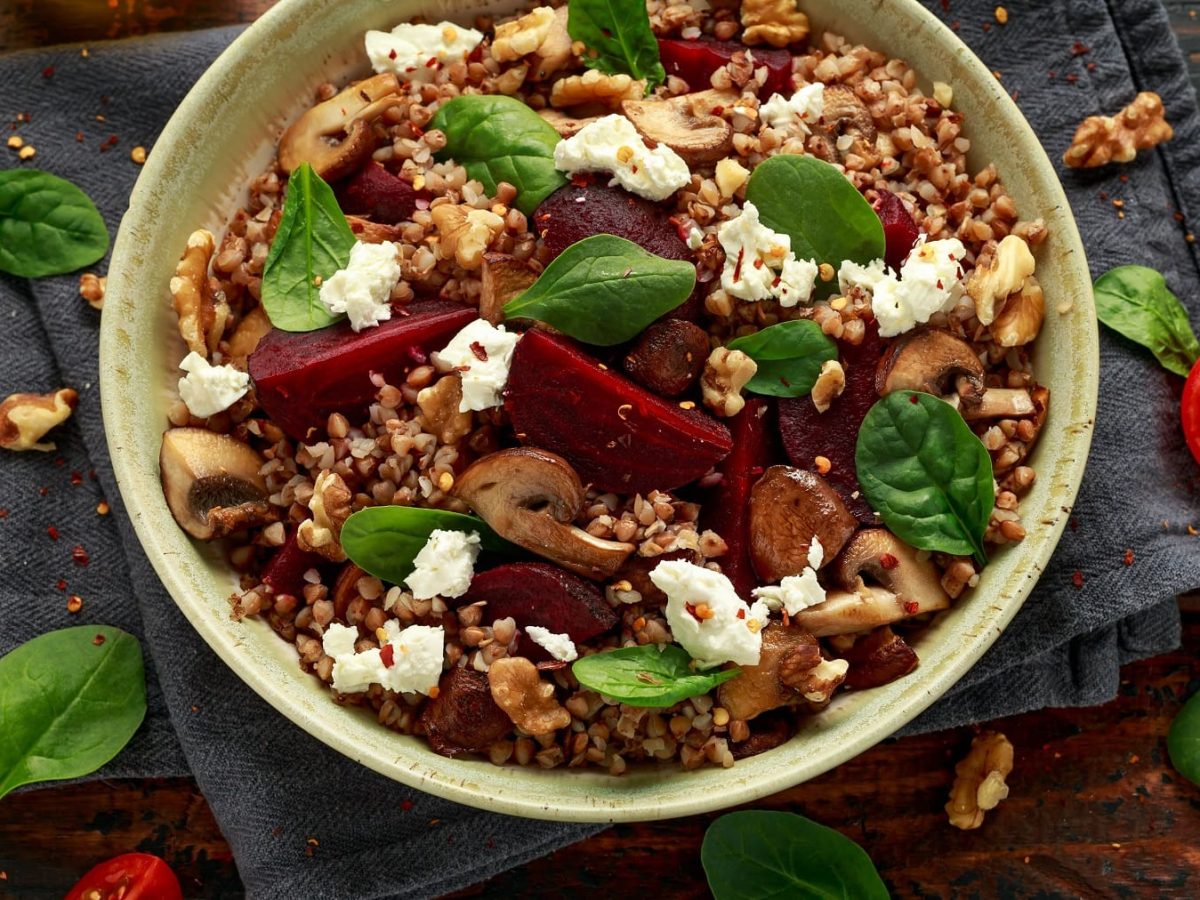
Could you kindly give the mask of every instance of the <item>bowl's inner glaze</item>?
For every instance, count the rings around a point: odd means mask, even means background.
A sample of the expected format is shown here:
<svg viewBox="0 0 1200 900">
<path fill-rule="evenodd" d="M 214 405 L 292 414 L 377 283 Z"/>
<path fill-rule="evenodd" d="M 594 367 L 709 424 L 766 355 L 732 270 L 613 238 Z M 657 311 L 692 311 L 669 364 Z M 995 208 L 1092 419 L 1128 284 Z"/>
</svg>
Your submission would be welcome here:
<svg viewBox="0 0 1200 900">
<path fill-rule="evenodd" d="M 892 734 L 942 694 L 980 657 L 1016 612 L 1048 560 L 1066 521 L 1086 460 L 1095 405 L 1097 340 L 1086 261 L 1070 211 L 1052 166 L 1016 107 L 986 68 L 915 0 L 802 0 L 817 32 L 829 29 L 914 64 L 926 89 L 934 80 L 950 83 L 971 144 L 971 172 L 994 161 L 1023 218 L 1044 217 L 1052 237 L 1039 251 L 1038 276 L 1046 290 L 1048 315 L 1033 358 L 1040 381 L 1053 391 L 1049 420 L 1033 458 L 1039 479 L 1022 505 L 1030 534 L 1023 543 L 998 551 L 976 588 L 935 621 L 916 644 L 922 663 L 916 673 L 880 689 L 840 695 L 826 712 L 807 720 L 789 744 L 726 769 L 684 772 L 674 765 L 633 767 L 619 779 L 594 771 L 493 766 L 484 760 L 451 760 L 435 755 L 422 740 L 388 731 L 366 713 L 337 706 L 324 685 L 299 669 L 294 651 L 262 621 L 232 622 L 228 598 L 237 585 L 217 549 L 192 542 L 174 523 L 162 497 L 157 468 L 159 445 L 183 352 L 166 288 L 189 232 L 201 226 L 221 235 L 227 218 L 241 203 L 247 182 L 268 164 L 282 126 L 310 104 L 317 83 L 342 81 L 368 72 L 361 39 L 368 28 L 388 28 L 415 15 L 469 22 L 477 12 L 511 9 L 516 4 L 357 0 L 284 0 L 244 34 L 192 90 L 157 143 L 137 186 L 113 253 L 102 333 L 102 396 L 109 443 L 121 491 L 144 548 L 174 600 L 204 639 L 248 684 L 297 725 L 346 755 L 392 778 L 454 800 L 512 814 L 575 821 L 643 820 L 702 812 L 749 801 L 816 776 Z"/>
</svg>

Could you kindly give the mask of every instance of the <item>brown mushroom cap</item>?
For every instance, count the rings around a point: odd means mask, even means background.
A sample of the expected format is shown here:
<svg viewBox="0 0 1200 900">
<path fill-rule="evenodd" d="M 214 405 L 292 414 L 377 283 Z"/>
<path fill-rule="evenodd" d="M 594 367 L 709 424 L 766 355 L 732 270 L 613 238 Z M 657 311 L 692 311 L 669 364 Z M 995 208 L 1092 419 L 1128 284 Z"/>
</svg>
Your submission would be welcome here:
<svg viewBox="0 0 1200 900">
<path fill-rule="evenodd" d="M 914 650 L 888 626 L 883 626 L 858 639 L 842 656 L 850 665 L 845 684 L 849 688 L 857 690 L 881 686 L 909 674 L 917 668 L 919 660 Z"/>
<path fill-rule="evenodd" d="M 910 332 L 897 340 L 880 360 L 876 375 L 876 388 L 881 397 L 899 390 L 909 390 L 941 395 L 949 392 L 951 377 L 963 375 L 959 388 L 963 404 L 969 406 L 978 404 L 984 390 L 984 367 L 979 357 L 965 341 L 941 329 L 925 328 Z"/>
<path fill-rule="evenodd" d="M 730 92 L 705 91 L 694 94 L 682 95 L 665 100 L 627 100 L 622 102 L 622 111 L 644 138 L 666 145 L 676 152 L 691 167 L 721 159 L 729 155 L 732 148 L 733 128 L 725 119 L 711 113 L 712 106 L 735 103 L 737 98 Z"/>
<path fill-rule="evenodd" d="M 216 507 L 226 508 L 265 501 L 269 492 L 260 471 L 265 462 L 260 455 L 247 445 L 229 436 L 214 433 L 202 428 L 173 428 L 164 433 L 160 456 L 160 472 L 165 498 L 178 524 L 194 537 L 204 540 L 214 538 L 214 526 L 209 521 L 209 512 Z"/>
<path fill-rule="evenodd" d="M 846 85 L 835 84 L 825 86 L 822 96 L 823 102 L 821 121 L 837 135 L 849 135 L 874 144 L 877 137 L 877 130 L 870 112 L 864 102 L 858 97 L 853 88 Z"/>
<path fill-rule="evenodd" d="M 635 549 L 633 544 L 599 539 L 570 524 L 584 503 L 585 491 L 575 471 L 561 456 L 535 448 L 521 447 L 490 454 L 474 462 L 456 481 L 453 492 L 487 522 L 492 529 L 508 540 L 585 577 L 600 580 L 611 578 Z"/>
<path fill-rule="evenodd" d="M 751 666 L 741 666 L 741 674 L 718 687 L 717 703 L 729 712 L 731 718 L 747 721 L 761 714 L 786 705 L 798 703 L 801 697 L 796 691 L 786 687 L 780 679 L 780 669 L 786 658 L 798 652 L 811 657 L 812 665 L 819 664 L 821 657 L 820 648 L 814 636 L 801 627 L 773 624 L 762 631 L 762 648 L 758 664 Z"/>
<path fill-rule="evenodd" d="M 800 574 L 808 564 L 809 549 L 814 536 L 820 541 L 824 554 L 823 565 L 832 560 L 855 531 L 857 522 L 847 509 L 837 491 L 815 473 L 782 465 L 769 467 L 750 492 L 750 553 L 755 571 L 763 583 L 777 584 L 783 577 Z"/>
<path fill-rule="evenodd" d="M 538 270 L 529 262 L 510 254 L 489 251 L 484 253 L 481 271 L 481 289 L 479 303 L 480 316 L 493 324 L 498 324 L 504 320 L 503 305 L 532 286 L 538 276 Z"/>
<path fill-rule="evenodd" d="M 289 174 L 303 163 L 308 162 L 317 174 L 326 180 L 334 180 L 348 174 L 360 166 L 375 149 L 371 124 L 386 110 L 403 102 L 397 77 L 394 73 L 382 73 L 349 86 L 333 97 L 309 109 L 284 132 L 279 144 L 278 161 L 284 172 Z"/>
</svg>

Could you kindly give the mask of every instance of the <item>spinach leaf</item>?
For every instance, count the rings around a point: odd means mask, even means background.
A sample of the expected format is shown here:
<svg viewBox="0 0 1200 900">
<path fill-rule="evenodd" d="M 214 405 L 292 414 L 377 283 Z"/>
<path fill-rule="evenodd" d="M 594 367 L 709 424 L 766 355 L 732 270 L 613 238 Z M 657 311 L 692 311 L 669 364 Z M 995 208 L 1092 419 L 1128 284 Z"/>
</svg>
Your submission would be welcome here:
<svg viewBox="0 0 1200 900">
<path fill-rule="evenodd" d="M 1094 284 L 1094 295 L 1099 319 L 1106 325 L 1131 340 L 1151 350 L 1162 365 L 1170 371 L 1186 377 L 1200 354 L 1200 344 L 1188 321 L 1188 315 L 1182 304 L 1167 286 L 1164 277 L 1153 269 L 1134 264 L 1113 269 L 1101 276 Z"/>
<path fill-rule="evenodd" d="M 113 758 L 128 742 L 143 720 L 146 710 L 146 695 L 141 648 L 136 638 L 118 629 L 105 626 L 79 626 L 46 633 L 20 645 L 0 660 L 0 797 L 25 784 L 71 778 L 91 773 Z"/>
<path fill-rule="evenodd" d="M 528 216 L 549 195 L 567 183 L 567 178 L 555 168 L 554 149 L 560 138 L 554 128 L 527 105 L 512 97 L 469 95 L 455 98 L 440 106 L 428 127 L 444 131 L 447 141 L 445 147 L 436 155 L 439 160 L 452 159 L 464 166 L 471 178 L 480 181 L 490 196 L 494 196 L 499 182 L 507 182 L 517 189 L 516 207 Z"/>
<path fill-rule="evenodd" d="M 792 249 L 798 259 L 811 259 L 818 264 L 827 263 L 837 270 L 845 259 L 865 265 L 884 256 L 885 244 L 882 224 L 869 203 L 835 166 L 810 156 L 778 155 L 767 159 L 755 167 L 746 188 L 746 200 L 755 204 L 762 224 L 790 237 Z M 836 280 L 825 282 L 817 280 L 817 296 L 827 296 L 837 290 Z"/>
<path fill-rule="evenodd" d="M 503 310 L 506 318 L 532 318 L 546 323 L 580 341 L 598 346 L 611 346 L 631 339 L 652 322 L 687 300 L 695 285 L 695 268 L 691 262 L 663 259 L 622 238 L 601 233 L 574 243 L 550 263 L 530 288 L 505 304 Z"/>
<path fill-rule="evenodd" d="M 1200 785 L 1200 691 L 1191 697 L 1172 723 L 1167 740 L 1167 747 L 1172 766 L 1181 774 L 1194 784 Z"/>
<path fill-rule="evenodd" d="M 665 81 L 666 73 L 660 59 L 658 43 L 651 28 L 644 0 L 568 0 L 568 34 L 573 41 L 581 41 L 591 52 L 582 56 L 585 65 L 608 74 L 626 73 L 637 79 L 646 79 L 647 92 Z"/>
<path fill-rule="evenodd" d="M 285 331 L 303 332 L 321 329 L 342 318 L 330 312 L 320 301 L 320 280 L 327 279 L 348 264 L 351 249 L 356 240 L 329 185 L 314 172 L 307 162 L 291 173 L 281 220 L 264 266 L 262 284 L 262 304 L 273 326 Z"/>
<path fill-rule="evenodd" d="M 991 458 L 982 443 L 953 407 L 933 395 L 898 390 L 877 402 L 867 414 L 860 429 L 856 450 L 856 473 L 866 499 L 898 538 L 919 549 L 973 556 L 981 565 L 987 562 L 982 540 L 994 505 L 994 485 Z"/>
<path fill-rule="evenodd" d="M 482 519 L 450 511 L 390 505 L 365 508 L 353 514 L 346 520 L 341 533 L 341 543 L 350 560 L 367 572 L 391 584 L 403 584 L 405 579 L 413 570 L 413 560 L 423 547 L 434 530 L 450 530 L 479 533 L 483 550 L 509 555 L 519 552 L 516 547 L 498 536 Z"/>
<path fill-rule="evenodd" d="M 109 246 L 109 236 L 102 218 L 90 198 L 71 182 L 42 171 L 29 169 L 0 170 L 0 270 L 22 277 L 34 278 L 67 273 L 95 262 L 104 256 Z"/>
<path fill-rule="evenodd" d="M 767 898 L 784 898 L 835 900 L 887 900 L 889 894 L 873 863 L 860 846 L 836 831 L 794 813 L 757 810 L 750 810 L 724 814 L 707 829 L 701 848 L 701 862 L 715 900 L 763 900 Z"/>
<path fill-rule="evenodd" d="M 632 706 L 653 708 L 668 707 L 682 700 L 707 693 L 716 687 L 740 674 L 737 668 L 704 671 L 693 670 L 691 657 L 677 645 L 667 645 L 660 650 L 656 644 L 623 648 L 585 656 L 573 662 L 572 672 L 581 685 Z"/>
<path fill-rule="evenodd" d="M 824 362 L 838 358 L 837 344 L 822 332 L 821 327 L 813 320 L 802 319 L 782 322 L 767 327 L 755 333 L 734 339 L 726 345 L 729 350 L 739 350 L 752 358 L 759 365 L 756 374 L 745 386 L 750 392 L 779 397 L 800 397 L 810 393 Z"/>
</svg>

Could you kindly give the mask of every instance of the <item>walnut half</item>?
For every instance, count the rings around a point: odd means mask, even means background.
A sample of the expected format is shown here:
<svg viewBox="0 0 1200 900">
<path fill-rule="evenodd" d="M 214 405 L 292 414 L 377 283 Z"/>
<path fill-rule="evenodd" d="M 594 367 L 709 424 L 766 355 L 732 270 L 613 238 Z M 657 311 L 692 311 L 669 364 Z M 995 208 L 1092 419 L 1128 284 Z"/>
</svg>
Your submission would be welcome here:
<svg viewBox="0 0 1200 900">
<path fill-rule="evenodd" d="M 352 494 L 340 476 L 330 470 L 324 470 L 317 478 L 309 505 L 313 517 L 300 523 L 297 532 L 297 542 L 302 550 L 315 553 L 335 562 L 342 561 L 347 557 L 339 542 L 341 529 L 351 512 Z"/>
<path fill-rule="evenodd" d="M 1063 159 L 1067 166 L 1075 168 L 1091 168 L 1103 166 L 1111 162 L 1122 163 L 1133 161 L 1138 150 L 1149 149 L 1174 137 L 1174 129 L 1165 119 L 1165 112 L 1161 98 L 1154 92 L 1142 92 L 1126 107 L 1113 117 L 1103 116 L 1088 117 L 1079 125 L 1072 142 Z"/>
<path fill-rule="evenodd" d="M 433 222 L 439 233 L 439 240 L 436 249 L 438 256 L 447 259 L 453 257 L 459 265 L 468 270 L 477 270 L 483 265 L 483 255 L 492 241 L 504 231 L 505 223 L 503 218 L 490 210 L 473 208 L 467 205 L 445 203 L 430 207 L 430 211 Z"/>
<path fill-rule="evenodd" d="M 491 663 L 487 675 L 493 700 L 524 733 L 531 735 L 545 734 L 569 726 L 571 721 L 571 713 L 557 702 L 553 684 L 543 681 L 534 663 L 524 657 L 503 657 Z"/>
<path fill-rule="evenodd" d="M 807 16 L 798 9 L 797 0 L 743 0 L 741 8 L 741 22 L 744 28 L 743 42 L 749 45 L 768 44 L 774 47 L 781 48 L 803 40 L 809 34 L 809 22 Z"/>
<path fill-rule="evenodd" d="M 950 798 L 945 807 L 951 824 L 963 830 L 976 829 L 982 825 L 986 811 L 993 809 L 1010 794 L 1005 779 L 1012 772 L 1014 755 L 1012 745 L 1004 735 L 996 732 L 987 732 L 974 737 L 969 753 L 955 768 L 956 777 L 951 790 Z"/>
<path fill-rule="evenodd" d="M 0 447 L 15 451 L 36 450 L 46 452 L 53 451 L 57 446 L 52 442 L 40 442 L 46 433 L 69 418 L 78 401 L 78 395 L 73 389 L 65 388 L 47 394 L 19 393 L 11 395 L 0 405 Z"/>
<path fill-rule="evenodd" d="M 228 304 L 210 288 L 207 271 L 216 245 L 211 232 L 200 228 L 189 236 L 185 251 L 176 267 L 175 275 L 170 282 L 170 288 L 181 334 L 190 350 L 208 359 L 211 351 L 216 349 L 223 334 L 229 314 Z"/>
<path fill-rule="evenodd" d="M 742 351 L 720 347 L 712 351 L 707 360 L 701 378 L 702 398 L 705 405 L 717 416 L 732 417 L 741 411 L 746 403 L 740 392 L 757 371 L 757 363 Z"/>
<path fill-rule="evenodd" d="M 993 322 L 1000 307 L 1010 295 L 1021 290 L 1028 277 L 1034 274 L 1035 260 L 1026 242 L 1020 237 L 1011 234 L 1004 237 L 995 248 L 991 256 L 982 255 L 966 283 L 966 291 L 975 303 L 977 317 L 982 324 L 989 325 Z"/>
</svg>

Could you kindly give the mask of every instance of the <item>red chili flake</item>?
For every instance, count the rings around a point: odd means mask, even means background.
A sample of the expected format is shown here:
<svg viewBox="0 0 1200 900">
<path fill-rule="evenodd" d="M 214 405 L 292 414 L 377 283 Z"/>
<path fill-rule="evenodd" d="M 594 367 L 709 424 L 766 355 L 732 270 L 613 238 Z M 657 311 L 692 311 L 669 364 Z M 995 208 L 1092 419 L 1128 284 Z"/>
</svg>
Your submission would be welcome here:
<svg viewBox="0 0 1200 900">
<path fill-rule="evenodd" d="M 749 473 L 752 477 L 756 477 L 761 476 L 764 471 L 764 467 L 755 465 L 750 468 Z"/>
<path fill-rule="evenodd" d="M 6 507 L 0 507 L 0 519 L 4 519 L 8 518 L 10 514 L 10 510 Z"/>
<path fill-rule="evenodd" d="M 1078 530 L 1079 527 L 1079 523 L 1077 518 L 1072 517 L 1069 521 L 1069 528 L 1073 531 Z"/>
<path fill-rule="evenodd" d="M 940 278 L 936 281 L 936 286 L 938 290 L 942 290 L 944 289 L 943 282 Z"/>
<path fill-rule="evenodd" d="M 941 9 L 945 12 L 949 12 L 950 8 L 950 0 L 940 0 Z"/>
<path fill-rule="evenodd" d="M 1082 572 L 1077 569 L 1072 575 L 1072 583 L 1076 589 L 1082 588 L 1084 581 L 1084 576 Z"/>
<path fill-rule="evenodd" d="M 80 472 L 72 471 L 70 475 L 70 482 L 74 487 L 82 484 L 84 480 L 83 476 Z"/>
<path fill-rule="evenodd" d="M 439 66 L 439 62 L 436 57 L 432 57 L 425 63 L 425 67 L 430 68 L 435 68 Z"/>
<path fill-rule="evenodd" d="M 428 361 L 428 356 L 424 349 L 418 346 L 414 345 L 409 347 L 406 351 L 408 358 L 418 365 L 425 365 Z"/>
<path fill-rule="evenodd" d="M 90 563 L 90 558 L 87 552 L 82 545 L 76 545 L 72 552 L 72 558 L 76 565 L 82 566 L 86 566 Z"/>
<path fill-rule="evenodd" d="M 914 393 L 910 396 L 909 401 L 911 404 L 916 405 L 919 403 L 918 395 Z"/>
<path fill-rule="evenodd" d="M 388 58 L 394 61 L 397 57 L 397 53 L 394 48 L 389 51 Z"/>
<path fill-rule="evenodd" d="M 985 22 L 982 26 L 982 29 L 985 34 L 990 32 L 992 27 L 990 23 Z"/>
<path fill-rule="evenodd" d="M 52 77 L 55 73 L 55 68 L 52 64 L 43 69 L 42 73 L 42 77 L 48 79 Z"/>
<path fill-rule="evenodd" d="M 47 527 L 47 534 L 50 539 L 56 542 L 59 538 L 59 532 L 55 526 L 52 525 Z"/>
<path fill-rule="evenodd" d="M 381 649 L 380 654 L 380 658 L 385 668 L 390 668 L 394 666 L 394 645 L 390 643 L 386 643 Z"/>
<path fill-rule="evenodd" d="M 98 477 L 95 469 L 90 469 L 88 475 L 89 480 L 94 482 L 98 480 Z"/>
<path fill-rule="evenodd" d="M 914 615 L 918 613 L 920 609 L 919 604 L 915 601 L 906 601 L 904 604 L 904 610 L 907 615 Z"/>
<path fill-rule="evenodd" d="M 733 275 L 733 281 L 736 282 L 740 280 L 741 276 L 741 269 L 744 257 L 744 248 L 738 250 L 739 251 Z"/>
<path fill-rule="evenodd" d="M 744 609 L 739 609 L 736 615 L 738 619 L 745 619 L 746 615 Z"/>
<path fill-rule="evenodd" d="M 1048 75 L 1049 78 L 1051 79 L 1055 78 L 1057 74 L 1055 70 L 1049 70 Z"/>
<path fill-rule="evenodd" d="M 1077 41 L 1073 44 L 1071 52 L 1072 56 L 1080 56 L 1090 53 L 1090 48 L 1081 42 Z"/>
<path fill-rule="evenodd" d="M 67 581 L 61 577 L 56 583 L 56 588 L 60 591 L 65 591 L 68 585 Z"/>
<path fill-rule="evenodd" d="M 101 646 L 105 643 L 106 639 L 104 635 L 99 633 L 94 636 L 92 641 L 93 645 L 97 646 Z"/>
<path fill-rule="evenodd" d="M 39 495 L 43 497 L 47 496 L 50 492 L 50 488 L 48 486 L 44 486 L 39 489 Z"/>
<path fill-rule="evenodd" d="M 1087 71 L 1091 72 L 1095 72 L 1097 68 L 1097 64 L 1094 62 L 1088 62 L 1086 66 Z"/>
<path fill-rule="evenodd" d="M 1124 565 L 1131 566 L 1135 559 L 1135 555 L 1133 549 L 1126 549 L 1123 558 Z"/>
<path fill-rule="evenodd" d="M 63 467 L 66 465 L 66 461 L 64 457 L 59 456 L 55 460 L 55 465 L 58 467 Z"/>
<path fill-rule="evenodd" d="M 102 142 L 100 146 L 100 152 L 106 152 L 116 146 L 119 141 L 118 135 L 112 134 Z"/>
<path fill-rule="evenodd" d="M 889 570 L 895 569 L 899 564 L 899 561 L 897 557 L 889 553 L 881 554 L 880 563 L 884 570 Z"/>
<path fill-rule="evenodd" d="M 406 812 L 412 809 L 413 805 L 412 801 L 405 799 L 400 803 L 401 810 Z"/>
<path fill-rule="evenodd" d="M 1067 75 L 1065 79 L 1069 84 L 1075 84 L 1078 80 L 1078 76 L 1073 73 Z"/>
</svg>

